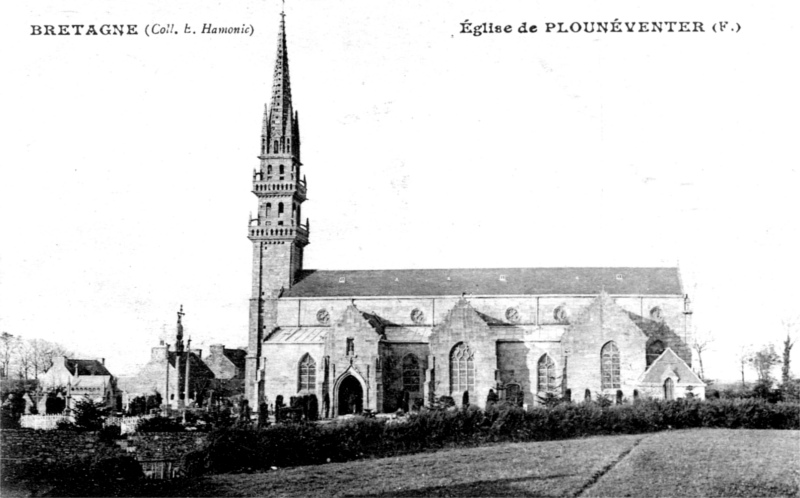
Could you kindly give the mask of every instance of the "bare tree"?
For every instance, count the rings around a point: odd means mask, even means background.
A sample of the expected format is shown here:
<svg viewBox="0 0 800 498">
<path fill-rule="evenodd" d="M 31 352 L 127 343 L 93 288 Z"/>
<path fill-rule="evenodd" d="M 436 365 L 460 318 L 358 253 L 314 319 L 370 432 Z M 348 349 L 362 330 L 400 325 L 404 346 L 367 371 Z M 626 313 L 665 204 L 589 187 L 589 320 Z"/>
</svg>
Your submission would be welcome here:
<svg viewBox="0 0 800 498">
<path fill-rule="evenodd" d="M 0 336 L 0 377 L 6 378 L 8 377 L 11 363 L 18 351 L 20 344 L 19 338 L 7 332 L 3 332 Z"/>
<path fill-rule="evenodd" d="M 28 379 L 30 378 L 37 379 L 40 373 L 44 373 L 53 366 L 54 360 L 57 356 L 68 356 L 72 353 L 62 345 L 41 339 L 32 339 L 24 341 L 19 353 L 19 373 L 21 378 Z"/>
<path fill-rule="evenodd" d="M 738 356 L 738 360 L 740 365 L 742 384 L 743 390 L 746 386 L 745 379 L 745 372 L 746 366 L 750 364 L 753 356 L 752 345 L 743 345 L 740 349 Z"/>
<path fill-rule="evenodd" d="M 705 380 L 703 364 L 703 354 L 713 342 L 714 338 L 712 334 L 708 332 L 705 332 L 700 334 L 696 334 L 693 340 L 692 346 L 697 353 L 700 371 L 700 376 L 701 380 Z"/>
<path fill-rule="evenodd" d="M 16 362 L 18 375 L 20 379 L 29 380 L 33 367 L 33 358 L 34 354 L 31 348 L 31 345 L 29 341 L 21 341 L 20 345 L 17 351 L 17 360 Z"/>
</svg>

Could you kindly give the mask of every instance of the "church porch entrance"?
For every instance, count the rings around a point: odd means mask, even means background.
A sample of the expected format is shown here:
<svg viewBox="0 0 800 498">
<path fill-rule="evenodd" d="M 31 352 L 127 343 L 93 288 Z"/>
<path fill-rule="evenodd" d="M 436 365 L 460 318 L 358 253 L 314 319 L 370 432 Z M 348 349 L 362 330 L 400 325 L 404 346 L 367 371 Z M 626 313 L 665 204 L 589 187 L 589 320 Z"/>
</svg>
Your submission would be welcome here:
<svg viewBox="0 0 800 498">
<path fill-rule="evenodd" d="M 363 408 L 363 390 L 360 382 L 354 376 L 350 375 L 342 380 L 339 386 L 338 393 L 338 415 L 354 414 L 361 413 Z"/>
</svg>

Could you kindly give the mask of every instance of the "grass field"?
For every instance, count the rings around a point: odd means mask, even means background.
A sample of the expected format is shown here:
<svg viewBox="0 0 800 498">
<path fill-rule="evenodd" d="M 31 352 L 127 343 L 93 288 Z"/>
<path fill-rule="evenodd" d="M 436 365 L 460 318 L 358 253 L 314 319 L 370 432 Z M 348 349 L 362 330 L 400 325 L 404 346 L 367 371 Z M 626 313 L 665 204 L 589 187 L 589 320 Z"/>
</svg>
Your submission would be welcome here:
<svg viewBox="0 0 800 498">
<path fill-rule="evenodd" d="M 800 496 L 800 431 L 698 429 L 638 435 L 611 436 L 559 441 L 491 445 L 477 448 L 455 449 L 398 457 L 275 470 L 267 473 L 218 475 L 191 481 L 174 481 L 159 491 L 176 496 L 374 496 L 399 497 L 426 496 L 776 496 Z"/>
</svg>

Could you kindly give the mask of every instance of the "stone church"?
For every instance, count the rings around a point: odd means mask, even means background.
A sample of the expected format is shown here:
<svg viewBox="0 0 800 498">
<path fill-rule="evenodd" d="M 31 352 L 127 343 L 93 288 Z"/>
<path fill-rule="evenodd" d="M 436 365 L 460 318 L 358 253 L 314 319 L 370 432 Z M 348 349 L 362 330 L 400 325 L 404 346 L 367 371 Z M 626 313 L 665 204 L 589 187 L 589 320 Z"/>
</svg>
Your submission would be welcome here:
<svg viewBox="0 0 800 498">
<path fill-rule="evenodd" d="M 677 268 L 521 268 L 378 270 L 354 271 L 304 269 L 303 257 L 310 235 L 308 220 L 303 225 L 301 213 L 308 186 L 302 171 L 299 119 L 292 102 L 284 15 L 281 17 L 271 100 L 264 112 L 258 169 L 253 172 L 253 192 L 258 200 L 257 215 L 250 220 L 248 234 L 253 247 L 252 290 L 249 309 L 249 338 L 245 377 L 246 396 L 252 406 L 314 393 L 325 417 L 367 410 L 383 412 L 429 404 L 444 396 L 484 407 L 490 392 L 502 399 L 526 405 L 537 404 L 549 393 L 578 402 L 604 395 L 620 403 L 640 397 L 668 398 L 704 397 L 705 385 L 691 369 L 691 306 Z"/>
</svg>

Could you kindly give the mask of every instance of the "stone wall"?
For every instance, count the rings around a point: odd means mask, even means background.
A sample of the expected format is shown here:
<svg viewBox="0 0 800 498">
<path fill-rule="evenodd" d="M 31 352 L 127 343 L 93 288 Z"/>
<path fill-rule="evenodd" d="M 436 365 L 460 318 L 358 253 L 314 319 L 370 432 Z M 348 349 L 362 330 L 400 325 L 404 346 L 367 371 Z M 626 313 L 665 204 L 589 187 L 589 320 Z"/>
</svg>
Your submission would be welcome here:
<svg viewBox="0 0 800 498">
<path fill-rule="evenodd" d="M 616 305 L 608 296 L 604 295 L 576 317 L 566 332 L 562 345 L 568 361 L 567 369 L 568 375 L 567 386 L 571 391 L 573 400 L 580 401 L 588 390 L 593 400 L 598 393 L 607 395 L 612 399 L 616 398 L 617 391 L 621 391 L 624 397 L 632 398 L 640 377 L 645 370 L 645 348 L 647 337 L 630 319 L 623 309 Z M 602 348 L 611 341 L 617 346 L 619 361 L 619 387 L 602 388 L 601 373 L 601 356 Z"/>
<path fill-rule="evenodd" d="M 497 355 L 495 338 L 491 335 L 491 329 L 466 300 L 461 300 L 452 310 L 444 321 L 435 328 L 429 339 L 430 353 L 434 361 L 428 361 L 428 377 L 433 378 L 433 385 L 427 387 L 428 395 L 453 397 L 457 405 L 461 405 L 466 390 L 451 384 L 451 355 L 462 343 L 472 354 L 472 361 L 463 361 L 461 365 L 472 363 L 474 370 L 474 384 L 467 381 L 470 403 L 484 408 L 489 390 L 496 388 Z M 472 375 L 467 373 L 466 378 L 470 379 Z"/>
<path fill-rule="evenodd" d="M 2 449 L 2 460 L 6 463 L 7 461 L 16 462 L 31 460 L 46 462 L 53 462 L 61 460 L 80 458 L 123 456 L 128 453 L 117 444 L 100 441 L 97 432 L 79 432 L 55 430 L 49 431 L 43 431 L 28 429 L 5 429 L 0 432 L 0 445 Z"/>
<path fill-rule="evenodd" d="M 22 429 L 5 429 L 0 432 L 0 445 L 2 449 L 2 460 L 4 465 L 31 461 L 52 462 L 83 458 L 131 456 L 142 462 L 157 460 L 174 460 L 178 466 L 183 455 L 191 451 L 201 448 L 207 441 L 207 435 L 203 433 L 184 432 L 166 433 L 143 433 L 131 434 L 122 439 L 111 441 L 101 441 L 98 432 L 50 431 L 42 431 Z"/>
<path fill-rule="evenodd" d="M 283 327 L 321 326 L 316 315 L 321 310 L 327 310 L 333 322 L 339 319 L 354 301 L 360 311 L 375 314 L 395 326 L 404 326 L 429 329 L 441 324 L 460 300 L 457 296 L 437 297 L 393 297 L 379 298 L 375 297 L 339 298 L 281 298 L 275 302 L 275 325 Z M 518 324 L 524 326 L 534 325 L 541 326 L 563 324 L 556 317 L 555 308 L 563 308 L 568 318 L 576 316 L 596 299 L 597 295 L 577 296 L 546 296 L 527 295 L 523 296 L 469 296 L 470 304 L 493 324 Z M 637 297 L 615 296 L 611 298 L 623 309 L 648 319 L 652 310 L 657 307 L 661 310 L 661 319 L 687 343 L 692 338 L 686 335 L 683 308 L 683 295 Z M 423 312 L 418 323 L 410 317 L 414 309 Z M 516 319 L 512 321 L 507 313 L 512 307 L 516 312 Z M 268 323 L 267 331 L 271 330 L 272 322 Z"/>
<path fill-rule="evenodd" d="M 499 375 L 498 383 L 504 386 L 508 384 L 519 384 L 523 394 L 523 403 L 530 405 L 540 402 L 538 396 L 545 396 L 545 386 L 538 386 L 538 365 L 543 356 L 548 355 L 554 364 L 555 389 L 553 393 L 557 395 L 561 395 L 561 387 L 563 364 L 561 346 L 559 342 L 497 342 L 497 355 Z"/>
<path fill-rule="evenodd" d="M 165 432 L 163 433 L 136 433 L 128 435 L 121 445 L 129 454 L 141 461 L 166 459 L 179 461 L 187 452 L 201 449 L 207 441 L 207 434 L 194 432 Z"/>
</svg>

